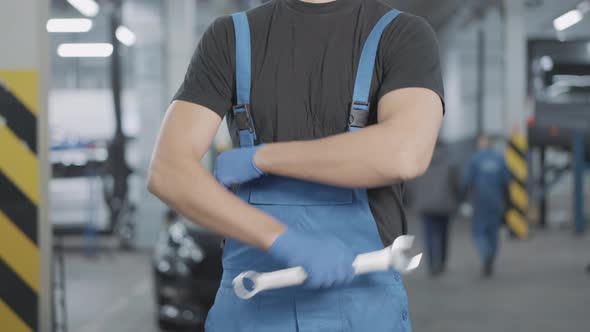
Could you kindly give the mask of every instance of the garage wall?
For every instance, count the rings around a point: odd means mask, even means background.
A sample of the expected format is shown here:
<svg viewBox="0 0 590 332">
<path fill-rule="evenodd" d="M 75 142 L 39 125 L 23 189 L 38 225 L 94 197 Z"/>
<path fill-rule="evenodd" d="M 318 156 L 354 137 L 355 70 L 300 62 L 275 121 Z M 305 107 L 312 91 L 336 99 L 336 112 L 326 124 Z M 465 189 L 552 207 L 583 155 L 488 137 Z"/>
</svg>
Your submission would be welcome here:
<svg viewBox="0 0 590 332">
<path fill-rule="evenodd" d="M 484 31 L 485 53 L 485 78 L 484 83 L 485 89 L 483 107 L 483 114 L 484 132 L 491 134 L 498 134 L 503 132 L 504 110 L 504 44 L 502 19 L 498 11 L 492 11 L 480 22 L 473 23 L 465 27 L 459 22 L 452 22 L 439 33 L 445 88 L 447 112 L 442 136 L 451 141 L 459 141 L 476 135 L 477 126 L 478 43 L 478 35 L 480 30 Z"/>
</svg>

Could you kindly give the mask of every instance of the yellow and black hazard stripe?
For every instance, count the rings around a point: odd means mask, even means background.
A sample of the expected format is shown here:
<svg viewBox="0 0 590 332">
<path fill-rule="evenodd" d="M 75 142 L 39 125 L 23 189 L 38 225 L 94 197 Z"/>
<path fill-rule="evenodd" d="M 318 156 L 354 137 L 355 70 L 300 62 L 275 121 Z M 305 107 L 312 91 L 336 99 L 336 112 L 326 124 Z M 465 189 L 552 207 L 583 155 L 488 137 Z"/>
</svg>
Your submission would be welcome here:
<svg viewBox="0 0 590 332">
<path fill-rule="evenodd" d="M 38 88 L 37 74 L 33 71 L 0 71 L 0 325 L 2 331 L 20 332 L 38 330 L 38 302 L 40 283 L 40 256 L 38 238 L 39 167 L 37 155 L 37 116 L 36 116 Z"/>
<path fill-rule="evenodd" d="M 528 144 L 526 136 L 519 134 L 513 134 L 506 149 L 505 156 L 506 161 L 511 174 L 511 182 L 509 186 L 509 207 L 506 213 L 505 218 L 506 223 L 513 233 L 520 238 L 526 238 L 528 235 L 528 223 L 527 219 L 528 205 L 528 194 L 527 190 L 528 170 L 527 156 Z"/>
</svg>

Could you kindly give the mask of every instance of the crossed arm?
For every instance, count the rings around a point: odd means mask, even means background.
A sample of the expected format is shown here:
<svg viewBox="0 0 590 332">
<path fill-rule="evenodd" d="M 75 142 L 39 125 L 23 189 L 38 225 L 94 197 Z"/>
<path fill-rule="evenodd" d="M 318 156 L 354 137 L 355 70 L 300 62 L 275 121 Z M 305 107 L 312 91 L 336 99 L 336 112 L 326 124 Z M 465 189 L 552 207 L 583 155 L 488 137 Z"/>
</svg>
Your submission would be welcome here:
<svg viewBox="0 0 590 332">
<path fill-rule="evenodd" d="M 438 95 L 430 90 L 418 88 L 408 88 L 391 92 L 382 98 L 378 106 L 379 118 L 378 124 L 353 133 L 346 133 L 314 141 L 269 144 L 260 149 L 255 158 L 256 165 L 266 173 L 285 176 L 346 187 L 378 187 L 413 178 L 423 173 L 428 167 L 442 120 L 442 104 Z M 222 235 L 236 239 L 262 249 L 268 249 L 285 228 L 278 220 L 245 203 L 221 186 L 199 162 L 208 149 L 221 122 L 221 118 L 215 113 L 199 105 L 177 101 L 171 104 L 166 116 L 153 155 L 148 180 L 148 190 L 192 221 L 200 224 Z"/>
<path fill-rule="evenodd" d="M 255 164 L 266 173 L 302 179 L 337 186 L 367 188 L 384 186 L 418 177 L 426 171 L 430 162 L 442 120 L 443 113 L 441 101 L 437 94 L 427 89 L 409 88 L 394 91 L 384 96 L 378 105 L 378 124 L 359 131 L 329 137 L 313 141 L 278 143 L 267 145 L 261 148 L 255 156 Z"/>
</svg>

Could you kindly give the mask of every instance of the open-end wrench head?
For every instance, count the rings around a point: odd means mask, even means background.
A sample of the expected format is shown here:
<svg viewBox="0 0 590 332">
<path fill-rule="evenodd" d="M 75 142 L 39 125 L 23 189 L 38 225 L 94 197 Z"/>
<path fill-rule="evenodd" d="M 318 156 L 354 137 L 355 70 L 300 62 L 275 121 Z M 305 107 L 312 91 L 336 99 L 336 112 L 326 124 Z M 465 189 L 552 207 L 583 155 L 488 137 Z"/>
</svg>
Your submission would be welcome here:
<svg viewBox="0 0 590 332">
<path fill-rule="evenodd" d="M 419 265 L 421 261 L 422 254 L 417 255 L 411 258 L 405 255 L 405 251 L 411 248 L 413 244 L 415 237 L 409 235 L 405 235 L 397 238 L 396 239 L 390 248 L 391 252 L 391 261 L 392 265 L 398 272 L 403 273 L 408 273 L 416 269 Z"/>
<path fill-rule="evenodd" d="M 391 247 L 392 250 L 396 250 L 403 251 L 411 248 L 413 244 L 414 240 L 414 236 L 408 235 L 402 235 L 404 236 L 400 236 L 394 240 L 394 242 Z"/>
<path fill-rule="evenodd" d="M 411 259 L 407 267 L 406 272 L 409 272 L 414 270 L 418 268 L 420 264 L 422 258 L 422 254 L 418 254 Z"/>
<path fill-rule="evenodd" d="M 407 256 L 402 252 L 396 250 L 393 260 L 393 267 L 399 272 L 403 274 L 409 273 L 416 269 L 419 265 L 422 257 L 422 253 L 411 258 Z"/>
</svg>

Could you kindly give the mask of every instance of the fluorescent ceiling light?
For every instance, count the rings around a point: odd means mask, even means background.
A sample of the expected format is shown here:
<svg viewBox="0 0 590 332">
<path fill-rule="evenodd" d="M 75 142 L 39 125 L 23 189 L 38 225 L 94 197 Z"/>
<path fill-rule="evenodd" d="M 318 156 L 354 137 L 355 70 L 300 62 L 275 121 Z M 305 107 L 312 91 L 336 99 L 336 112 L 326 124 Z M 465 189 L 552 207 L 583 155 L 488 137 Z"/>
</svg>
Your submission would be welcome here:
<svg viewBox="0 0 590 332">
<path fill-rule="evenodd" d="M 58 46 L 57 52 L 60 57 L 108 57 L 112 55 L 113 51 L 113 45 L 108 43 L 66 43 Z"/>
<path fill-rule="evenodd" d="M 136 40 L 136 36 L 134 32 L 124 26 L 119 26 L 116 30 L 116 38 L 122 43 L 127 46 L 131 46 L 135 44 Z"/>
<path fill-rule="evenodd" d="M 86 16 L 89 17 L 95 17 L 99 12 L 100 8 L 97 2 L 93 0 L 67 0 L 67 2 L 81 13 Z"/>
<path fill-rule="evenodd" d="M 563 31 L 567 29 L 580 22 L 583 18 L 583 13 L 579 9 L 575 9 L 566 13 L 555 19 L 553 23 L 554 27 L 557 31 Z"/>
<path fill-rule="evenodd" d="M 92 20 L 84 18 L 82 19 L 52 19 L 48 20 L 46 27 L 48 32 L 59 33 L 80 33 L 87 32 L 91 30 L 93 25 Z"/>
</svg>

